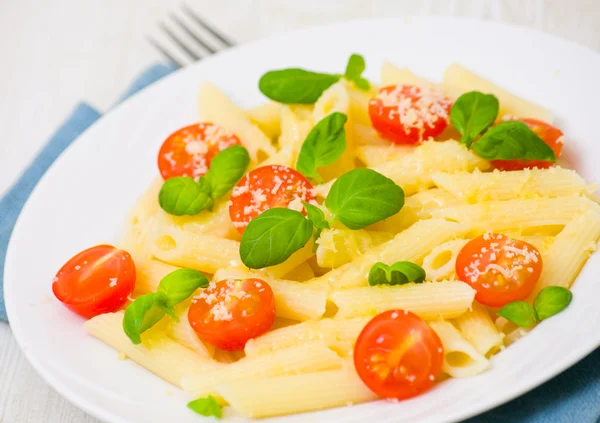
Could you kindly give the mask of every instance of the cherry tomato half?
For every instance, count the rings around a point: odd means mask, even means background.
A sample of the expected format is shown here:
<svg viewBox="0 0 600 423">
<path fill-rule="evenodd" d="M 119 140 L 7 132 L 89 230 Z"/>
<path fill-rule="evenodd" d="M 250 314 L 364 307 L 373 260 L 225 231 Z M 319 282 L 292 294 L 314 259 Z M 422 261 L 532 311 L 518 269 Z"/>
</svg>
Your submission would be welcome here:
<svg viewBox="0 0 600 423">
<path fill-rule="evenodd" d="M 171 134 L 164 142 L 158 154 L 158 165 L 161 175 L 165 180 L 173 177 L 186 176 L 196 179 L 207 173 L 211 162 L 215 155 L 227 148 L 234 145 L 241 145 L 240 141 L 236 136 L 217 125 L 203 122 L 182 128 Z"/>
<path fill-rule="evenodd" d="M 417 315 L 407 311 L 397 310 L 390 310 L 382 313 L 373 318 L 363 329 L 356 342 L 354 354 L 354 362 L 358 374 L 367 387 L 377 394 L 385 398 L 405 399 L 418 395 L 430 388 L 441 371 L 443 360 L 443 346 L 436 332 L 432 329 Z"/>
<path fill-rule="evenodd" d="M 136 271 L 134 263 L 129 253 L 109 245 L 99 245 L 81 252 L 70 259 L 58 272 L 53 281 L 52 290 L 57 299 L 72 311 L 86 318 L 90 318 L 100 314 L 116 311 L 123 306 L 134 289 L 136 278 Z"/>
<path fill-rule="evenodd" d="M 456 265 L 456 272 L 459 279 L 471 285 L 476 291 L 475 299 L 482 304 L 494 307 L 501 307 L 513 301 L 526 299 L 534 289 L 542 271 L 542 258 L 538 250 L 532 245 L 524 241 L 516 240 L 501 234 L 489 232 L 468 242 L 461 250 L 457 256 Z"/>
<path fill-rule="evenodd" d="M 440 92 L 432 88 L 409 85 L 395 85 L 382 87 L 376 97 L 370 100 L 368 109 L 373 127 L 385 138 L 397 144 L 415 144 L 427 139 L 438 135 L 444 131 L 448 124 L 452 101 Z"/>
<path fill-rule="evenodd" d="M 535 119 L 526 118 L 524 119 L 518 119 L 524 123 L 544 141 L 553 151 L 557 159 L 560 156 L 563 144 L 563 134 L 561 130 L 545 122 Z M 509 171 L 535 167 L 540 168 L 548 168 L 552 166 L 554 162 L 535 160 L 495 160 L 491 162 L 497 169 Z"/>
<path fill-rule="evenodd" d="M 315 199 L 312 185 L 304 176 L 295 170 L 285 166 L 272 165 L 256 168 L 244 176 L 233 189 L 230 201 L 229 212 L 232 223 L 240 233 L 243 233 L 249 222 L 263 212 L 272 208 L 291 208 L 295 210 L 304 212 L 302 201 L 308 202 Z"/>
<path fill-rule="evenodd" d="M 243 349 L 247 341 L 268 331 L 274 322 L 275 314 L 275 301 L 273 291 L 267 283 L 259 279 L 250 278 L 242 280 L 229 279 L 213 283 L 193 300 L 188 312 L 188 319 L 191 326 L 201 339 L 222 349 L 232 351 Z"/>
</svg>

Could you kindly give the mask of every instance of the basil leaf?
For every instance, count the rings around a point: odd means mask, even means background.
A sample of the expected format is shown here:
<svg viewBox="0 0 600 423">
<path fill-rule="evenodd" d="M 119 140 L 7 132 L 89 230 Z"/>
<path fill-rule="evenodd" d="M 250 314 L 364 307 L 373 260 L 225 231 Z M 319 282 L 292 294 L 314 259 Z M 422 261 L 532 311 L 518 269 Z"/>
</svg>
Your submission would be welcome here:
<svg viewBox="0 0 600 423">
<path fill-rule="evenodd" d="M 396 262 L 391 267 L 381 262 L 375 263 L 369 271 L 368 279 L 369 285 L 373 286 L 381 284 L 396 285 L 402 285 L 410 282 L 421 283 L 425 280 L 426 275 L 424 269 L 414 263 L 406 261 Z"/>
<path fill-rule="evenodd" d="M 522 122 L 518 121 L 506 121 L 492 127 L 476 142 L 471 146 L 480 157 L 489 160 L 513 160 L 517 159 L 528 160 L 539 160 L 555 162 L 556 158 L 551 148 L 536 134 Z"/>
<path fill-rule="evenodd" d="M 243 234 L 240 245 L 240 256 L 243 263 L 250 268 L 258 269 L 282 263 L 296 251 L 303 247 L 311 237 L 314 225 L 298 211 L 284 208 L 273 208 L 265 211 L 250 221 Z"/>
<path fill-rule="evenodd" d="M 322 179 L 317 171 L 317 167 L 326 166 L 336 161 L 343 153 L 346 147 L 346 137 L 344 126 L 347 120 L 347 116 L 344 113 L 334 112 L 321 120 L 314 126 L 303 143 L 299 154 L 296 166 L 297 170 L 307 177 L 321 181 Z"/>
<path fill-rule="evenodd" d="M 305 208 L 308 217 L 312 222 L 315 227 L 319 229 L 329 229 L 330 227 L 329 222 L 325 218 L 324 212 L 320 208 L 306 202 L 302 202 Z"/>
<path fill-rule="evenodd" d="M 250 162 L 250 157 L 246 148 L 238 145 L 234 145 L 219 152 L 211 161 L 208 180 L 211 188 L 211 195 L 213 200 L 220 198 L 233 188 L 236 184 L 243 176 Z"/>
<path fill-rule="evenodd" d="M 499 107 L 499 101 L 494 95 L 486 94 L 477 91 L 473 91 L 461 95 L 453 104 L 450 114 L 450 119 L 453 126 L 461 133 L 462 137 L 460 142 L 469 148 L 478 135 L 482 133 L 494 123 L 498 115 Z"/>
<path fill-rule="evenodd" d="M 154 293 L 150 293 L 137 298 L 126 308 L 123 320 L 123 328 L 125 333 L 134 344 L 141 344 L 141 334 L 153 326 L 165 316 L 164 303 L 165 298 L 163 294 Z"/>
<path fill-rule="evenodd" d="M 365 59 L 360 55 L 356 54 L 352 54 L 349 59 L 345 72 L 344 76 L 348 81 L 353 81 L 358 88 L 364 90 L 368 90 L 370 87 L 370 83 L 366 79 L 361 76 L 366 68 Z"/>
<path fill-rule="evenodd" d="M 532 326 L 538 322 L 538 318 L 534 309 L 531 305 L 524 301 L 514 301 L 504 306 L 497 314 L 505 318 L 519 327 L 528 327 Z"/>
<path fill-rule="evenodd" d="M 535 299 L 533 305 L 534 308 L 540 321 L 544 320 L 562 311 L 569 305 L 572 300 L 573 296 L 570 290 L 562 287 L 554 286 L 550 286 L 541 290 Z"/>
<path fill-rule="evenodd" d="M 162 278 L 158 286 L 158 291 L 164 294 L 166 298 L 165 306 L 171 307 L 183 301 L 189 297 L 199 288 L 206 288 L 209 284 L 208 279 L 201 273 L 195 269 L 182 268 L 174 271 Z"/>
<path fill-rule="evenodd" d="M 222 418 L 222 407 L 212 395 L 209 395 L 208 397 L 195 400 L 188 403 L 187 406 L 195 412 L 199 414 L 207 417 L 211 417 Z"/>
<path fill-rule="evenodd" d="M 318 73 L 296 68 L 286 69 L 271 71 L 264 74 L 259 81 L 259 90 L 266 96 L 271 99 L 281 103 L 292 104 L 314 104 L 324 91 L 340 79 L 340 75 L 334 75 L 323 73 Z"/>
<path fill-rule="evenodd" d="M 325 205 L 332 213 L 331 222 L 337 219 L 350 229 L 360 229 L 387 218 L 399 212 L 404 204 L 404 191 L 390 179 L 373 170 L 366 168 L 358 168 L 345 173 L 334 182 L 325 201 Z"/>
<path fill-rule="evenodd" d="M 213 201 L 210 195 L 210 191 L 206 185 L 198 184 L 190 177 L 175 177 L 167 180 L 161 188 L 158 199 L 160 207 L 169 214 L 177 216 L 188 215 L 195 215 L 206 209 L 212 207 Z"/>
</svg>

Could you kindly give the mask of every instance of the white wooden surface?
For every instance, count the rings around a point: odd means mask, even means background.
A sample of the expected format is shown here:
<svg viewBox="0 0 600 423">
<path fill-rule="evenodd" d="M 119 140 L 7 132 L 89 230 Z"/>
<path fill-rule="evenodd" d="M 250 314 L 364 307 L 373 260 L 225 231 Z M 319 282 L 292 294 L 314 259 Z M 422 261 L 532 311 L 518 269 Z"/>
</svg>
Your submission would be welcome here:
<svg viewBox="0 0 600 423">
<path fill-rule="evenodd" d="M 34 0 L 0 0 L 0 194 L 6 189 L 78 101 L 83 99 L 105 111 L 118 97 L 129 81 L 147 65 L 162 59 L 143 39 L 149 33 L 164 41 L 155 25 L 160 20 L 166 20 L 169 12 L 177 10 L 181 0 L 56 0 L 49 2 Z M 600 49 L 600 32 L 595 28 L 600 19 L 600 3 L 596 0 L 368 0 L 253 0 L 188 0 L 188 4 L 234 39 L 243 42 L 296 28 L 362 17 L 418 15 L 449 15 L 475 17 L 524 25 L 561 36 L 596 49 Z M 36 374 L 19 350 L 8 325 L 0 323 L 0 422 L 62 422 L 98 422 L 62 398 Z"/>
</svg>

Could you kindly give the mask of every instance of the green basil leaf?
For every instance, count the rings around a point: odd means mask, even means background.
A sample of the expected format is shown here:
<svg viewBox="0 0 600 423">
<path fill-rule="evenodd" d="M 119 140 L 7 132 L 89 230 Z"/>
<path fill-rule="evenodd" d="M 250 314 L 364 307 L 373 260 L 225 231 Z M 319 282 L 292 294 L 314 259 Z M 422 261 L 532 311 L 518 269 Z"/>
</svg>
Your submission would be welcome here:
<svg viewBox="0 0 600 423">
<path fill-rule="evenodd" d="M 482 133 L 494 123 L 498 115 L 499 107 L 499 101 L 494 95 L 486 94 L 476 91 L 472 91 L 461 95 L 453 104 L 450 115 L 450 119 L 453 126 L 461 133 L 462 137 L 460 142 L 469 148 L 478 135 Z"/>
<path fill-rule="evenodd" d="M 426 275 L 424 269 L 414 263 L 406 261 L 397 262 L 390 266 L 380 262 L 375 263 L 369 271 L 368 279 L 369 285 L 373 286 L 382 284 L 395 285 L 402 285 L 410 282 L 421 283 L 425 280 Z"/>
<path fill-rule="evenodd" d="M 212 160 L 210 165 L 210 169 L 207 175 L 210 175 L 208 179 L 211 187 L 211 194 L 213 201 L 221 197 L 234 187 L 244 174 L 250 162 L 250 157 L 246 148 L 238 145 L 234 145 L 218 153 Z"/>
<path fill-rule="evenodd" d="M 348 81 L 353 81 L 358 88 L 364 90 L 368 90 L 370 87 L 369 81 L 361 76 L 366 68 L 365 59 L 360 55 L 356 54 L 352 54 L 349 59 L 345 72 L 344 76 Z"/>
<path fill-rule="evenodd" d="M 201 398 L 190 402 L 186 405 L 195 412 L 199 414 L 207 417 L 211 417 L 222 418 L 222 407 L 215 398 L 211 395 L 207 396 L 209 397 Z"/>
<path fill-rule="evenodd" d="M 528 327 L 532 326 L 538 322 L 538 318 L 534 309 L 531 305 L 524 301 L 514 301 L 504 306 L 497 314 L 505 318 L 519 327 Z"/>
<path fill-rule="evenodd" d="M 518 121 L 506 121 L 490 128 L 477 142 L 473 143 L 472 147 L 479 156 L 488 160 L 539 160 L 555 162 L 556 158 L 551 148 L 536 134 L 522 122 Z"/>
<path fill-rule="evenodd" d="M 163 294 L 154 293 L 150 293 L 137 298 L 126 308 L 123 320 L 123 328 L 125 333 L 134 344 L 141 344 L 141 334 L 153 326 L 165 316 L 165 299 Z"/>
<path fill-rule="evenodd" d="M 333 213 L 330 222 L 336 219 L 350 229 L 360 229 L 387 218 L 399 212 L 404 204 L 404 191 L 390 179 L 373 170 L 366 168 L 358 168 L 345 173 L 334 182 L 325 201 L 325 206 Z"/>
<path fill-rule="evenodd" d="M 308 242 L 313 232 L 313 223 L 304 217 L 301 212 L 285 208 L 273 208 L 265 211 L 250 221 L 243 234 L 240 245 L 240 256 L 243 263 L 250 268 L 257 269 L 279 264 L 283 262 Z"/>
<path fill-rule="evenodd" d="M 544 320 L 562 311 L 569 305 L 572 300 L 573 296 L 570 290 L 562 287 L 554 286 L 550 286 L 541 290 L 535 299 L 533 305 L 534 308 L 540 321 Z"/>
<path fill-rule="evenodd" d="M 329 229 L 330 227 L 329 222 L 325 218 L 324 212 L 318 207 L 313 205 L 306 202 L 302 202 L 305 208 L 308 217 L 312 222 L 315 227 L 319 229 Z"/>
<path fill-rule="evenodd" d="M 321 120 L 314 126 L 303 143 L 298 158 L 296 166 L 297 170 L 307 177 L 321 181 L 322 179 L 317 171 L 318 167 L 329 165 L 337 160 L 343 153 L 346 147 L 346 136 L 344 126 L 347 120 L 347 116 L 344 113 L 334 112 Z"/>
<path fill-rule="evenodd" d="M 281 103 L 292 104 L 314 104 L 324 91 L 340 79 L 340 75 L 334 75 L 323 73 L 318 73 L 296 68 L 285 69 L 266 72 L 260 79 L 259 84 L 259 90 L 266 96 L 271 99 Z"/>
<path fill-rule="evenodd" d="M 195 269 L 182 268 L 174 271 L 162 278 L 158 286 L 158 291 L 164 294 L 166 298 L 165 306 L 171 307 L 183 301 L 188 298 L 199 288 L 206 288 L 209 284 L 208 279 L 201 273 Z"/>
<path fill-rule="evenodd" d="M 166 180 L 159 193 L 159 204 L 162 209 L 169 214 L 177 216 L 188 215 L 195 215 L 206 209 L 212 207 L 213 202 L 208 187 L 202 183 L 198 184 L 190 177 L 177 177 Z"/>
</svg>

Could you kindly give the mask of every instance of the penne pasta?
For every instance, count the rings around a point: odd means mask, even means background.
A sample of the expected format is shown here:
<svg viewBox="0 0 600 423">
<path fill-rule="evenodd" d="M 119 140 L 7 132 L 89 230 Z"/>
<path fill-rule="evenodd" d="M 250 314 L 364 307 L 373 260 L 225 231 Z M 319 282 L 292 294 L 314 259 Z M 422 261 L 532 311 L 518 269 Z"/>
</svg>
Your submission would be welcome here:
<svg viewBox="0 0 600 423">
<path fill-rule="evenodd" d="M 600 206 L 591 200 L 584 197 L 560 197 L 558 198 L 516 199 L 504 201 L 493 201 L 445 208 L 432 211 L 432 217 L 449 219 L 463 223 L 469 223 L 475 231 L 482 232 L 488 230 L 499 231 L 515 229 L 520 229 L 553 225 L 565 225 L 570 222 L 574 214 L 590 211 L 598 213 Z"/>
<path fill-rule="evenodd" d="M 356 373 L 353 367 L 349 365 L 341 369 L 304 374 L 224 383 L 217 386 L 217 392 L 233 407 L 247 417 L 257 418 L 324 409 L 339 406 L 355 404 L 376 399 L 376 395 L 365 386 Z"/>
<path fill-rule="evenodd" d="M 246 110 L 246 113 L 252 122 L 258 126 L 270 139 L 275 139 L 280 135 L 281 129 L 281 111 L 282 105 L 273 101 L 268 102 Z"/>
<path fill-rule="evenodd" d="M 439 336 L 443 346 L 444 358 L 442 369 L 445 373 L 453 377 L 469 377 L 481 373 L 490 367 L 489 361 L 472 346 L 451 323 L 444 321 L 432 321 L 429 324 Z"/>
<path fill-rule="evenodd" d="M 87 321 L 84 326 L 87 332 L 105 343 L 168 382 L 181 388 L 180 382 L 182 377 L 192 371 L 200 372 L 219 368 L 219 364 L 213 360 L 202 356 L 180 344 L 159 334 L 153 337 L 152 334 L 145 334 L 141 344 L 136 345 L 131 342 L 122 329 L 123 312 L 115 312 L 97 316 Z"/>
<path fill-rule="evenodd" d="M 456 173 L 434 173 L 432 178 L 435 185 L 459 198 L 472 203 L 494 200 L 509 200 L 517 198 L 560 197 L 587 195 L 594 191 L 595 187 L 589 185 L 574 171 L 557 167 L 546 169 L 529 169 L 514 171 L 501 172 L 497 170 L 489 173 L 483 173 L 476 170 L 471 173 L 466 172 Z"/>
<path fill-rule="evenodd" d="M 509 115 L 522 117 L 535 118 L 550 123 L 554 120 L 552 112 L 538 105 L 525 100 L 514 95 L 467 69 L 457 64 L 453 64 L 446 69 L 441 86 L 444 91 L 450 96 L 457 97 L 466 92 L 475 90 L 481 92 L 495 95 L 498 99 L 500 104 L 499 116 Z"/>
<path fill-rule="evenodd" d="M 348 318 L 360 316 L 374 316 L 384 311 L 394 309 L 411 311 L 427 320 L 442 318 L 448 319 L 458 317 L 470 308 L 473 302 L 475 292 L 468 284 L 461 282 L 443 281 L 445 282 L 429 282 L 418 284 L 412 283 L 400 286 L 372 286 L 335 290 L 330 295 L 331 301 L 337 306 L 338 310 L 336 317 L 343 318 Z"/>
<path fill-rule="evenodd" d="M 597 248 L 597 243 L 600 236 L 600 213 L 596 211 L 588 211 L 577 216 L 570 222 L 563 229 L 557 236 L 546 254 L 542 256 L 544 266 L 538 284 L 530 297 L 532 301 L 540 290 L 549 286 L 561 286 L 565 288 L 569 288 L 577 276 L 587 259 Z"/>
<path fill-rule="evenodd" d="M 487 309 L 475 301 L 469 310 L 454 320 L 454 324 L 464 338 L 483 356 L 489 357 L 498 352 L 503 345 L 503 341 L 504 335 L 498 331 L 491 318 Z"/>
<path fill-rule="evenodd" d="M 202 121 L 215 123 L 232 132 L 240 139 L 242 143 L 248 150 L 253 161 L 258 162 L 264 157 L 272 154 L 276 151 L 267 135 L 265 135 L 243 110 L 239 108 L 219 89 L 215 86 L 209 83 L 203 83 L 200 89 L 198 97 L 198 105 Z"/>
<path fill-rule="evenodd" d="M 315 372 L 343 367 L 344 360 L 328 347 L 324 341 L 310 341 L 288 348 L 280 349 L 258 356 L 246 357 L 229 365 L 222 369 L 187 375 L 182 378 L 181 383 L 184 390 L 190 393 L 195 397 L 200 397 L 215 393 L 215 387 L 219 384 L 241 380 L 259 379 L 285 375 L 289 375 Z"/>
<path fill-rule="evenodd" d="M 468 241 L 461 239 L 457 239 L 443 243 L 432 249 L 432 250 L 423 260 L 422 266 L 425 271 L 427 280 L 436 281 L 440 281 L 446 279 L 454 279 L 456 275 L 455 273 L 456 261 L 457 256 L 460 251 Z"/>
</svg>

